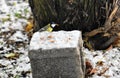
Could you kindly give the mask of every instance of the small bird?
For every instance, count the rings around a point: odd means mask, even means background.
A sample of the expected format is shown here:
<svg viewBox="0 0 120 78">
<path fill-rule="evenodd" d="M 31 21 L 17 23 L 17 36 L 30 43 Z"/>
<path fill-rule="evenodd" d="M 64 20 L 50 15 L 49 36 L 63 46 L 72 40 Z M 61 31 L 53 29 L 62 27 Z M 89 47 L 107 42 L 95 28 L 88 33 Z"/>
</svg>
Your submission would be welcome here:
<svg viewBox="0 0 120 78">
<path fill-rule="evenodd" d="M 55 27 L 60 25 L 56 24 L 57 23 L 50 23 L 48 24 L 39 30 L 39 32 L 45 31 L 52 32 Z"/>
</svg>

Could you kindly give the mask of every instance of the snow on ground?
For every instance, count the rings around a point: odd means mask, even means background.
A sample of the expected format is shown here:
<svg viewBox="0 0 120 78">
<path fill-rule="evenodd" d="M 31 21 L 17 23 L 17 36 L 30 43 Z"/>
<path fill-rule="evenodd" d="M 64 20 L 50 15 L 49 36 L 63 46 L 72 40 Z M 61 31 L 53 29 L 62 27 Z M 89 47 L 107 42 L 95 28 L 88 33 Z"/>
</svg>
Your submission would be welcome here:
<svg viewBox="0 0 120 78">
<path fill-rule="evenodd" d="M 27 55 L 28 55 L 28 41 L 29 43 L 28 37 L 24 30 L 24 29 L 27 24 L 29 18 L 31 18 L 31 13 L 28 2 L 24 0 L 1 0 L 0 3 L 0 35 L 0 78 L 32 78 L 31 73 L 31 71 L 29 59 Z"/>
<path fill-rule="evenodd" d="M 106 51 L 90 51 L 87 49 L 85 49 L 83 50 L 85 54 L 85 58 L 89 60 L 93 67 L 93 69 L 97 69 L 97 70 L 94 75 L 93 75 L 90 77 L 88 78 L 120 78 L 120 48 L 113 48 L 113 49 Z"/>
<path fill-rule="evenodd" d="M 28 47 L 29 40 L 27 34 L 24 30 L 24 28 L 27 24 L 29 18 L 31 18 L 31 13 L 27 0 L 1 0 L 0 3 L 0 40 L 0 78 L 32 78 L 31 73 L 30 62 L 28 56 Z M 120 78 L 120 48 L 115 48 L 111 50 L 104 52 L 106 51 L 93 51 L 95 52 L 89 51 L 90 50 L 84 48 L 83 51 L 85 55 L 85 59 L 86 57 L 90 62 L 92 64 L 93 68 L 97 69 L 97 70 L 94 75 L 93 75 L 89 78 Z"/>
</svg>

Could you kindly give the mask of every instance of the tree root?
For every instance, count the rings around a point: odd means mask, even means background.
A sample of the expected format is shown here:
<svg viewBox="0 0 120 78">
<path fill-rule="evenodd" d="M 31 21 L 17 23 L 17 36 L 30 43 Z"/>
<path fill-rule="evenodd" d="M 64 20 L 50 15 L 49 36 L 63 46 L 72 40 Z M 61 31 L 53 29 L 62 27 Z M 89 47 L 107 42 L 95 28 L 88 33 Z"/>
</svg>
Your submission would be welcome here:
<svg viewBox="0 0 120 78">
<path fill-rule="evenodd" d="M 99 33 L 105 33 L 113 27 L 114 25 L 111 24 L 114 17 L 119 7 L 117 4 L 118 1 L 116 1 L 116 5 L 115 3 L 113 10 L 108 18 L 107 20 L 106 18 L 106 21 L 103 27 L 99 27 L 98 29 L 95 29 L 90 32 L 86 33 L 85 34 L 86 37 L 90 37 L 94 36 Z"/>
</svg>

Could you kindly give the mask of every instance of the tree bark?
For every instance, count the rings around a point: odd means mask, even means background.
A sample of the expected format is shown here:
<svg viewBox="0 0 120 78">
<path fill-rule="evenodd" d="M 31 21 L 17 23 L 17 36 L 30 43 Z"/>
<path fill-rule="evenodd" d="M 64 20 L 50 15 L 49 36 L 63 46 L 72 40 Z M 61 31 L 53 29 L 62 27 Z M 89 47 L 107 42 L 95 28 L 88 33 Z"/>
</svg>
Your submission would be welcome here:
<svg viewBox="0 0 120 78">
<path fill-rule="evenodd" d="M 92 0 L 29 0 L 30 5 L 35 19 L 35 21 L 37 25 L 35 26 L 34 31 L 36 31 L 43 27 L 49 23 L 54 22 L 59 24 L 60 26 L 59 30 L 82 30 L 83 32 L 90 31 L 103 25 L 105 21 L 107 16 L 111 10 L 111 5 L 110 3 L 114 0 L 98 0 L 100 1 Z M 106 13 L 107 9 L 105 8 L 108 7 L 109 10 L 110 11 Z"/>
</svg>

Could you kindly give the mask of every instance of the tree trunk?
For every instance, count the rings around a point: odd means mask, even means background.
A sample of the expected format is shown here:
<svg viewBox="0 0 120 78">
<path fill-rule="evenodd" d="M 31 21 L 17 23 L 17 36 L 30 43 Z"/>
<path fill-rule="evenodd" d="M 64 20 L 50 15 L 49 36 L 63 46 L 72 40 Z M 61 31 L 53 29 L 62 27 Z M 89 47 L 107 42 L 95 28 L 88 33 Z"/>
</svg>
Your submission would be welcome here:
<svg viewBox="0 0 120 78">
<path fill-rule="evenodd" d="M 68 30 L 66 31 L 75 30 L 81 30 L 83 34 L 84 33 L 88 32 L 89 33 L 85 34 L 85 37 L 93 37 L 93 39 L 95 35 L 95 38 L 97 34 L 106 33 L 111 30 L 112 26 L 113 27 L 112 23 L 111 23 L 118 9 L 118 0 L 29 0 L 29 2 L 31 9 L 32 10 L 35 21 L 34 32 L 39 30 L 39 29 L 43 27 L 49 23 L 54 22 L 58 24 L 59 24 L 59 28 L 53 29 L 56 30 Z M 94 42 L 92 41 L 93 44 L 96 44 L 96 40 L 99 40 L 97 39 L 96 38 Z M 111 39 L 109 45 L 106 46 L 108 46 L 110 45 L 112 41 L 111 40 L 115 40 L 116 39 Z M 105 44 L 104 39 L 103 40 L 101 44 Z M 108 39 L 112 37 L 110 37 L 106 38 Z M 102 38 L 104 37 L 99 37 Z M 108 41 L 107 44 L 109 43 Z M 98 43 L 97 45 L 99 45 Z"/>
<path fill-rule="evenodd" d="M 111 11 L 112 6 L 111 3 L 114 0 L 97 0 L 99 1 L 93 0 L 29 0 L 30 5 L 35 19 L 37 25 L 35 26 L 34 31 L 36 31 L 43 27 L 49 23 L 54 22 L 59 24 L 60 26 L 59 30 L 60 29 L 65 30 L 82 30 L 83 32 L 86 31 L 90 31 L 103 25 L 105 21 L 107 16 L 108 16 L 110 11 Z M 109 12 L 106 11 L 109 10 Z"/>
</svg>

